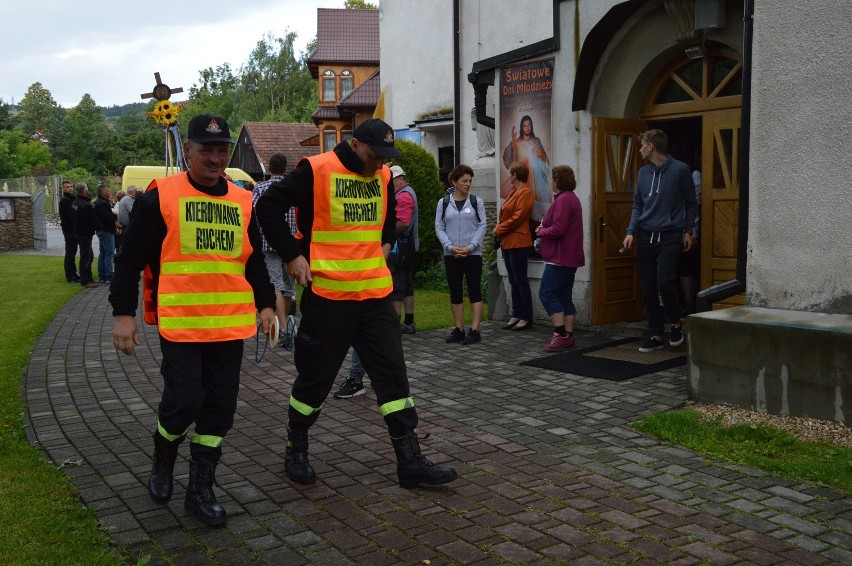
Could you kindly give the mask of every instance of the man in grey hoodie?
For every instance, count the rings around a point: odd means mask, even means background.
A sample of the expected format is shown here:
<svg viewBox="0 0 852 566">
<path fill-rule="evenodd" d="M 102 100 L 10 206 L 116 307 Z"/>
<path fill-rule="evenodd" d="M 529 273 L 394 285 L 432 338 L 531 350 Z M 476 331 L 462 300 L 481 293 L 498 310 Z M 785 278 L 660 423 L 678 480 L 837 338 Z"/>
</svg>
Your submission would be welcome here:
<svg viewBox="0 0 852 566">
<path fill-rule="evenodd" d="M 624 248 L 631 249 L 635 238 L 637 245 L 637 260 L 645 308 L 651 337 L 639 350 L 647 352 L 663 349 L 663 312 L 671 323 L 670 345 L 677 346 L 683 343 L 684 337 L 680 319 L 681 312 L 676 285 L 676 265 L 681 252 L 690 250 L 694 246 L 692 228 L 698 208 L 689 166 L 669 156 L 667 135 L 661 130 L 653 129 L 640 134 L 640 156 L 650 162 L 640 169 L 634 194 L 633 210 L 623 243 Z M 662 298 L 663 307 L 658 304 Z"/>
</svg>

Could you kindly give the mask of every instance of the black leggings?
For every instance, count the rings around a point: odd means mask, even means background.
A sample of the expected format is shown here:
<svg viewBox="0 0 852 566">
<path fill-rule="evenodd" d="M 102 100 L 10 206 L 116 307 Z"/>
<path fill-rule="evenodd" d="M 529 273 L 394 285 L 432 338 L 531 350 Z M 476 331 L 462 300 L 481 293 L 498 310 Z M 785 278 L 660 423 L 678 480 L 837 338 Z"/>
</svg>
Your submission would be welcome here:
<svg viewBox="0 0 852 566">
<path fill-rule="evenodd" d="M 453 256 L 444 256 L 444 260 L 450 294 L 451 304 L 463 304 L 463 297 L 462 280 L 466 278 L 468 296 L 471 303 L 482 302 L 481 286 L 482 266 L 482 255 L 472 255 L 462 258 L 457 258 Z"/>
</svg>

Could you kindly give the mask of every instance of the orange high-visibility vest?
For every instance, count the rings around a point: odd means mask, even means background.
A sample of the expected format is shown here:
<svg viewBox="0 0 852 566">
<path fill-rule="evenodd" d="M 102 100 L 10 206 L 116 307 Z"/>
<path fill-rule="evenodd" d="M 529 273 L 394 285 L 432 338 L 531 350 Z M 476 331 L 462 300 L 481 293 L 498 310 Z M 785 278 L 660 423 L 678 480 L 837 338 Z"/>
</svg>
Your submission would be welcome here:
<svg viewBox="0 0 852 566">
<path fill-rule="evenodd" d="M 252 208 L 251 193 L 229 182 L 227 195 L 219 197 L 208 195 L 197 190 L 189 182 L 187 172 L 157 180 L 160 208 L 167 229 L 161 252 L 159 283 L 155 304 L 152 297 L 150 274 L 147 269 L 143 284 L 143 303 L 146 323 L 158 323 L 160 335 L 169 340 L 179 342 L 205 341 L 210 342 L 244 339 L 254 335 L 256 322 L 253 290 L 245 277 L 245 265 L 252 252 L 248 231 Z"/>
<path fill-rule="evenodd" d="M 390 180 L 390 170 L 385 166 L 372 177 L 363 177 L 348 170 L 332 151 L 307 158 L 311 165 L 314 177 L 314 216 L 310 248 L 310 266 L 312 277 L 312 291 L 319 296 L 335 300 L 361 300 L 387 297 L 392 291 L 392 280 L 382 249 L 382 231 L 387 211 L 387 186 Z"/>
</svg>

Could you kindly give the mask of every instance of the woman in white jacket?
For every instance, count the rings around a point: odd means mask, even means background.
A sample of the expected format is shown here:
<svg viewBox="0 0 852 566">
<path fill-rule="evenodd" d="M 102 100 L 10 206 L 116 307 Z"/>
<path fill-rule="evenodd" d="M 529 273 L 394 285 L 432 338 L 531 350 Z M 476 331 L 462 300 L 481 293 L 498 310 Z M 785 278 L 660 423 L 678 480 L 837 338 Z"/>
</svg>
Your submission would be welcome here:
<svg viewBox="0 0 852 566">
<path fill-rule="evenodd" d="M 486 230 L 486 222 L 484 202 L 469 194 L 473 176 L 473 171 L 469 166 L 462 164 L 455 167 L 448 176 L 454 190 L 438 202 L 435 219 L 435 231 L 443 249 L 445 266 L 449 288 L 454 327 L 446 342 L 450 343 L 461 342 L 466 345 L 481 342 L 479 329 L 483 310 L 483 300 L 481 291 L 482 261 L 483 242 Z M 467 292 L 471 307 L 472 318 L 470 330 L 465 336 L 463 316 L 464 312 L 462 282 L 464 278 L 467 284 Z"/>
</svg>

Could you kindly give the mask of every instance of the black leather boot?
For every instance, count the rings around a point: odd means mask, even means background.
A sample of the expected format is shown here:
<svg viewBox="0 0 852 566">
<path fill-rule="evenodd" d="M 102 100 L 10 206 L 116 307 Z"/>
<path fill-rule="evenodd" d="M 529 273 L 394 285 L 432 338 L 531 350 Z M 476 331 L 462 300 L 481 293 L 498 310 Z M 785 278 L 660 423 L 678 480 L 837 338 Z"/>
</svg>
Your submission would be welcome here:
<svg viewBox="0 0 852 566">
<path fill-rule="evenodd" d="M 198 517 L 203 523 L 209 526 L 219 526 L 225 524 L 227 516 L 225 510 L 217 501 L 212 487 L 215 482 L 215 469 L 217 464 L 214 460 L 201 459 L 197 460 L 190 458 L 189 463 L 189 479 L 185 501 L 185 507 Z"/>
<path fill-rule="evenodd" d="M 407 489 L 416 488 L 421 484 L 428 485 L 441 485 L 458 479 L 458 475 L 454 469 L 436 465 L 422 455 L 416 434 L 412 430 L 404 436 L 391 439 L 395 450 L 398 464 L 397 471 L 400 486 Z"/>
<path fill-rule="evenodd" d="M 154 442 L 154 456 L 152 469 L 147 482 L 149 495 L 155 503 L 164 504 L 171 500 L 173 492 L 173 471 L 179 446 L 183 436 L 173 441 L 166 440 L 158 431 L 153 434 Z"/>
<path fill-rule="evenodd" d="M 315 472 L 308 460 L 308 428 L 292 428 L 288 424 L 288 442 L 285 451 L 284 463 L 287 476 L 292 480 L 298 483 L 305 484 L 313 484 L 316 480 Z"/>
</svg>

